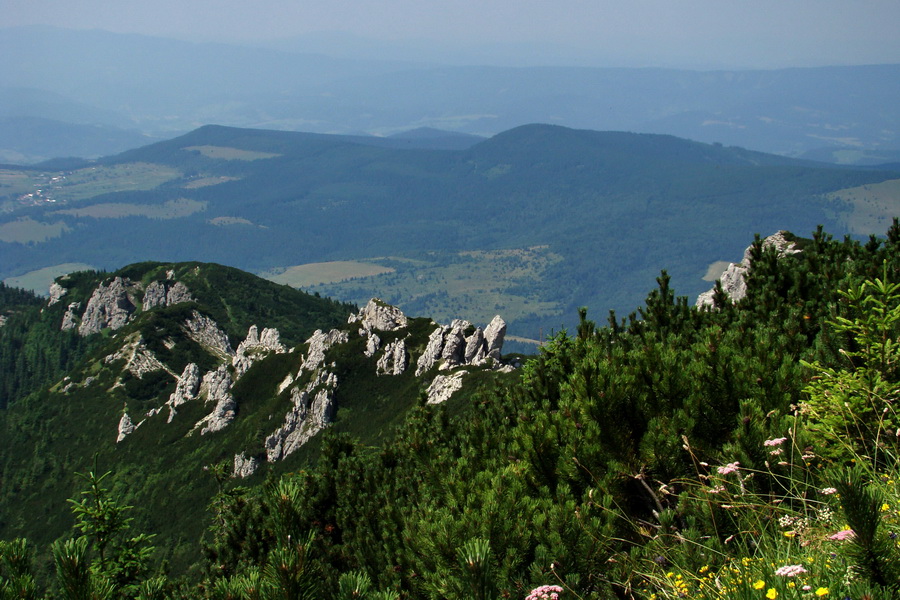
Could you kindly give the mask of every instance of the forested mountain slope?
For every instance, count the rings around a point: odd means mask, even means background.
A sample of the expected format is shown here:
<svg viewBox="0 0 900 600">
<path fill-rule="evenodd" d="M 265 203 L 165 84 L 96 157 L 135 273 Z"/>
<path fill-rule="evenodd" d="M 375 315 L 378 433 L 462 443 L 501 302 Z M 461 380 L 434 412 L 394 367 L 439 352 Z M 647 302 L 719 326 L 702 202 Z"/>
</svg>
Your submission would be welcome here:
<svg viewBox="0 0 900 600">
<path fill-rule="evenodd" d="M 160 556 L 178 572 L 198 567 L 201 534 L 207 525 L 205 508 L 217 489 L 216 470 L 221 466 L 226 480 L 231 477 L 261 483 L 267 475 L 315 463 L 322 430 L 332 427 L 378 444 L 417 402 L 439 403 L 499 377 L 512 377 L 500 365 L 505 326 L 500 316 L 478 328 L 463 320 L 443 327 L 425 318 L 413 319 L 376 300 L 362 309 L 306 294 L 224 266 L 199 263 L 138 263 L 111 273 L 81 272 L 58 279 L 47 301 L 3 287 L 2 312 L 9 317 L 0 331 L 0 361 L 5 388 L 0 409 L 0 488 L 0 537 L 24 535 L 46 545 L 72 527 L 65 500 L 76 494 L 81 481 L 72 474 L 96 468 L 111 468 L 124 477 L 116 488 L 134 508 L 135 524 L 157 533 Z"/>
<path fill-rule="evenodd" d="M 897 205 L 896 172 L 841 168 L 664 136 L 574 130 L 556 126 L 532 125 L 513 129 L 461 150 L 401 149 L 393 137 L 380 146 L 351 137 L 206 126 L 181 137 L 59 172 L 9 171 L 11 185 L 0 224 L 3 277 L 68 262 L 110 269 L 138 260 L 206 260 L 239 267 L 311 291 L 361 304 L 376 295 L 412 314 L 429 314 L 446 322 L 462 313 L 479 322 L 503 312 L 514 334 L 530 338 L 573 322 L 577 308 L 631 310 L 662 267 L 668 270 L 678 288 L 692 296 L 708 286 L 710 264 L 738 256 L 747 238 L 780 230 L 811 231 L 820 223 L 837 235 L 874 233 L 885 228 Z"/>
<path fill-rule="evenodd" d="M 624 320 L 611 314 L 607 326 L 599 327 L 582 312 L 577 330 L 557 336 L 520 370 L 522 378 L 449 403 L 411 407 L 397 430 L 375 445 L 332 428 L 324 434 L 316 466 L 274 478 L 265 486 L 244 487 L 221 471 L 202 562 L 189 580 L 150 576 L 146 560 L 126 577 L 114 568 L 122 558 L 121 549 L 105 563 L 76 544 L 56 547 L 57 564 L 67 556 L 94 563 L 94 573 L 84 586 L 106 585 L 121 596 L 144 580 L 141 598 L 275 598 L 284 593 L 342 598 L 524 598 L 539 585 L 563 598 L 794 597 L 891 598 L 900 587 L 892 534 L 900 524 L 896 501 L 897 418 L 892 406 L 900 385 L 896 340 L 900 330 L 900 225 L 896 221 L 883 239 L 835 241 L 819 229 L 810 240 L 782 234 L 786 246 L 765 246 L 760 239 L 748 250 L 747 295 L 735 302 L 718 288 L 711 307 L 697 308 L 674 292 L 665 272 L 638 311 Z M 105 498 L 129 497 L 141 475 L 138 467 L 124 467 L 112 489 L 99 485 Z M 147 429 L 137 429 L 109 458 L 112 469 L 122 469 L 121 453 Z M 278 354 L 254 365 L 245 377 L 275 368 Z M 135 504 L 137 515 L 151 506 Z"/>
</svg>

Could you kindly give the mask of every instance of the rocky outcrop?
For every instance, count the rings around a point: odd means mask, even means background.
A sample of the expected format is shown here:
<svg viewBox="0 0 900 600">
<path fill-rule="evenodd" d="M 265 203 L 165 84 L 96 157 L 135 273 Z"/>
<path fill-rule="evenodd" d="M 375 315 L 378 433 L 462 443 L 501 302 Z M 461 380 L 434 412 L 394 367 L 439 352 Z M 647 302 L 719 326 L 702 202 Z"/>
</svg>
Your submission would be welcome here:
<svg viewBox="0 0 900 600">
<path fill-rule="evenodd" d="M 143 297 L 142 306 L 144 311 L 159 307 L 171 306 L 175 304 L 194 301 L 187 287 L 182 282 L 162 281 L 154 281 L 148 285 Z"/>
<path fill-rule="evenodd" d="M 195 310 L 194 310 L 191 317 L 184 323 L 189 337 L 223 360 L 230 360 L 235 354 L 230 344 L 229 338 L 225 332 L 220 329 L 215 321 Z"/>
<path fill-rule="evenodd" d="M 491 359 L 494 367 L 498 368 L 507 325 L 500 316 L 496 316 L 484 330 L 474 327 L 466 320 L 454 320 L 449 327 L 439 325 L 432 333 L 424 351 L 417 361 L 416 376 L 420 376 L 436 365 L 441 371 L 467 365 L 476 366 L 486 366 Z M 473 330 L 467 337 L 466 332 L 471 330 Z"/>
<path fill-rule="evenodd" d="M 68 290 L 57 282 L 53 282 L 49 288 L 49 295 L 48 306 L 52 306 L 59 302 L 63 296 L 67 294 Z"/>
<path fill-rule="evenodd" d="M 215 402 L 215 406 L 212 412 L 202 419 L 195 425 L 195 429 L 199 428 L 202 435 L 219 431 L 225 428 L 236 416 L 236 403 L 231 393 L 232 379 L 226 365 L 220 365 L 217 370 L 208 372 L 203 378 L 200 387 L 200 396 L 205 398 L 207 404 Z"/>
<path fill-rule="evenodd" d="M 404 339 L 399 339 L 386 345 L 382 357 L 376 362 L 376 375 L 401 375 L 405 370 L 408 362 L 406 346 Z"/>
<path fill-rule="evenodd" d="M 236 374 L 238 378 L 246 372 L 254 362 L 264 357 L 270 353 L 284 353 L 288 350 L 280 341 L 280 334 L 276 328 L 265 328 L 260 336 L 256 324 L 249 328 L 247 337 L 239 344 L 232 362 Z"/>
<path fill-rule="evenodd" d="M 244 453 L 235 454 L 232 476 L 234 478 L 246 478 L 254 474 L 258 468 L 260 464 L 259 460 L 255 456 L 246 457 Z"/>
<path fill-rule="evenodd" d="M 397 308 L 387 304 L 377 298 L 373 298 L 361 309 L 357 315 L 349 315 L 348 324 L 359 323 L 361 328 L 368 331 L 393 331 L 397 329 L 408 327 L 408 318 Z"/>
<path fill-rule="evenodd" d="M 130 297 L 134 290 L 135 286 L 130 280 L 120 277 L 116 277 L 106 285 L 101 284 L 94 292 L 88 302 L 78 328 L 79 335 L 85 336 L 97 333 L 106 328 L 116 330 L 126 325 L 135 310 L 135 306 Z"/>
<path fill-rule="evenodd" d="M 316 330 L 313 334 L 307 341 L 308 347 L 308 351 L 301 365 L 301 371 L 311 371 L 317 368 L 320 364 L 324 362 L 325 354 L 332 346 L 341 343 L 346 343 L 349 339 L 349 335 L 343 331 L 333 329 L 327 333 L 324 333 L 320 330 Z"/>
<path fill-rule="evenodd" d="M 196 363 L 188 363 L 182 373 L 177 382 L 175 391 L 171 394 L 166 404 L 169 408 L 169 415 L 167 422 L 171 423 L 177 411 L 177 407 L 197 398 L 201 385 L 200 369 Z"/>
<path fill-rule="evenodd" d="M 468 372 L 464 370 L 460 370 L 448 375 L 437 375 L 429 386 L 426 392 L 427 398 L 427 404 L 431 405 L 443 403 L 447 400 L 457 391 L 462 388 L 462 379 Z"/>
<path fill-rule="evenodd" d="M 136 427 L 127 413 L 123 413 L 118 425 L 118 432 L 116 440 L 117 444 L 124 440 L 129 435 L 135 431 Z"/>
<path fill-rule="evenodd" d="M 368 358 L 373 357 L 380 347 L 380 340 L 379 336 L 372 332 L 361 329 L 360 331 L 360 335 L 368 335 L 368 337 L 364 354 Z"/>
<path fill-rule="evenodd" d="M 115 353 L 108 355 L 104 358 L 104 363 L 109 364 L 123 358 L 126 362 L 125 369 L 137 378 L 141 378 L 146 374 L 155 371 L 164 370 L 175 376 L 166 365 L 164 365 L 146 345 L 140 334 L 133 334 L 128 337 L 126 344 Z"/>
<path fill-rule="evenodd" d="M 425 349 L 418 359 L 415 374 L 418 377 L 431 368 L 440 360 L 444 342 L 444 335 L 448 328 L 439 325 L 430 335 Z"/>
<path fill-rule="evenodd" d="M 78 326 L 78 319 L 77 312 L 81 306 L 81 302 L 74 302 L 69 304 L 62 320 L 61 329 L 64 331 L 74 329 Z"/>
<path fill-rule="evenodd" d="M 294 452 L 315 435 L 330 424 L 333 419 L 333 393 L 337 385 L 337 376 L 322 369 L 314 379 L 303 388 L 296 387 L 291 390 L 292 409 L 286 415 L 284 424 L 265 439 L 267 462 L 275 462 L 284 458 Z"/>
<path fill-rule="evenodd" d="M 719 279 L 722 288 L 732 302 L 737 302 L 744 298 L 747 292 L 746 275 L 751 266 L 751 251 L 752 245 L 745 250 L 741 263 L 732 263 L 728 266 Z M 780 231 L 764 239 L 762 243 L 764 249 L 774 248 L 779 258 L 801 252 L 794 242 L 790 241 L 786 236 L 788 232 Z M 698 296 L 695 306 L 700 307 L 710 307 L 714 306 L 715 286 L 711 290 L 702 293 Z"/>
<path fill-rule="evenodd" d="M 507 326 L 506 322 L 497 314 L 489 324 L 484 332 L 484 341 L 487 357 L 494 359 L 495 361 L 499 361 L 501 357 Z"/>
</svg>

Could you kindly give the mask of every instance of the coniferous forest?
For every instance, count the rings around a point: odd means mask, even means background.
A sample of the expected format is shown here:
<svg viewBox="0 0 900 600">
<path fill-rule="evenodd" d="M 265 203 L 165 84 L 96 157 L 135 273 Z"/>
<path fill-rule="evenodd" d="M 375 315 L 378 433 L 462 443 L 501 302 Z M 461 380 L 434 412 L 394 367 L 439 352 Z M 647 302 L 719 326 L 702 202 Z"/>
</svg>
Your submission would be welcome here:
<svg viewBox="0 0 900 600">
<path fill-rule="evenodd" d="M 229 477 L 228 465 L 209 466 L 218 489 L 206 511 L 206 532 L 199 544 L 200 562 L 176 575 L 154 549 L 165 542 L 135 527 L 128 504 L 117 495 L 114 463 L 78 472 L 81 493 L 70 500 L 74 528 L 47 548 L 17 538 L 0 544 L 0 598 L 254 598 L 489 599 L 892 598 L 900 594 L 900 473 L 900 424 L 895 405 L 900 389 L 900 223 L 896 221 L 883 238 L 835 240 L 820 229 L 809 239 L 794 239 L 802 252 L 780 256 L 757 240 L 752 249 L 747 296 L 734 304 L 719 287 L 713 308 L 699 309 L 671 288 L 665 271 L 643 305 L 630 315 L 590 315 L 583 309 L 577 329 L 559 333 L 519 370 L 519 377 L 456 402 L 411 408 L 393 434 L 375 445 L 332 430 L 324 431 L 317 460 L 251 487 Z M 61 349 L 31 381 L 4 361 L 4 386 L 19 389 L 58 377 L 69 366 Z M 2 288 L 4 306 L 16 304 L 28 311 L 32 299 Z"/>
</svg>

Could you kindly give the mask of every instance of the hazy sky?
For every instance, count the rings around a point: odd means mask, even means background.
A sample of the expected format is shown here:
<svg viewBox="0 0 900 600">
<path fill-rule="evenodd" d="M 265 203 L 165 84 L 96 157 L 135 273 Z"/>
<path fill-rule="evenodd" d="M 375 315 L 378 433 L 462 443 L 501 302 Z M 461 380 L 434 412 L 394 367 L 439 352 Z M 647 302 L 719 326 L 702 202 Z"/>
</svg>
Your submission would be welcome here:
<svg viewBox="0 0 900 600">
<path fill-rule="evenodd" d="M 201 40 L 240 41 L 270 40 L 317 32 L 343 32 L 383 41 L 431 41 L 437 45 L 530 44 L 568 49 L 558 54 L 583 57 L 587 60 L 631 65 L 767 67 L 836 64 L 900 63 L 900 0 L 612 0 L 221 0 L 0 0 L 0 26 L 34 25 L 38 24 L 77 28 L 91 28 Z"/>
</svg>

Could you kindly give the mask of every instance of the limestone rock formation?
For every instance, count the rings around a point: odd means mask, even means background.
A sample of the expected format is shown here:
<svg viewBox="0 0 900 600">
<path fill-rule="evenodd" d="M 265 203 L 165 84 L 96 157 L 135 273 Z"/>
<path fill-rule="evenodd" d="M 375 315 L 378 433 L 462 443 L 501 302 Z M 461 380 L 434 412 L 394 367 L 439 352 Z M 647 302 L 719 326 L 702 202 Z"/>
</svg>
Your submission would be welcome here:
<svg viewBox="0 0 900 600">
<path fill-rule="evenodd" d="M 322 369 L 316 377 L 303 388 L 295 387 L 291 390 L 292 409 L 286 415 L 284 424 L 266 438 L 265 445 L 268 462 L 275 462 L 284 458 L 294 452 L 315 435 L 330 424 L 333 418 L 333 393 L 338 384 L 336 375 Z"/>
<path fill-rule="evenodd" d="M 146 345 L 140 333 L 130 335 L 123 346 L 116 352 L 105 357 L 104 362 L 108 364 L 121 359 L 126 359 L 125 369 L 138 378 L 142 378 L 146 374 L 154 371 L 163 370 L 171 373 L 168 367 L 162 363 Z"/>
<path fill-rule="evenodd" d="M 230 344 L 229 338 L 225 332 L 220 329 L 215 321 L 195 310 L 194 310 L 191 317 L 185 323 L 186 329 L 189 337 L 212 352 L 221 359 L 230 360 L 235 354 Z"/>
<path fill-rule="evenodd" d="M 53 282 L 49 288 L 49 295 L 48 306 L 52 306 L 60 301 L 63 296 L 67 294 L 68 290 L 57 282 Z"/>
<path fill-rule="evenodd" d="M 432 405 L 441 403 L 449 399 L 452 395 L 462 387 L 462 380 L 468 371 L 460 370 L 448 375 L 437 375 L 429 386 L 426 392 L 427 396 L 427 404 Z"/>
<path fill-rule="evenodd" d="M 301 366 L 301 371 L 311 371 L 318 367 L 324 360 L 326 351 L 336 344 L 345 343 L 349 340 L 349 335 L 343 331 L 333 329 L 327 333 L 324 333 L 320 330 L 316 330 L 313 334 L 307 341 L 309 348 Z"/>
<path fill-rule="evenodd" d="M 449 327 L 438 325 L 431 335 L 424 351 L 417 361 L 416 376 L 420 376 L 436 365 L 441 371 L 466 365 L 479 366 L 487 366 L 489 358 L 493 360 L 493 367 L 498 369 L 506 330 L 506 322 L 500 317 L 496 315 L 489 325 L 483 330 L 476 328 L 466 337 L 465 332 L 473 328 L 468 321 L 454 320 Z"/>
<path fill-rule="evenodd" d="M 78 321 L 77 312 L 81 306 L 81 302 L 74 302 L 69 304 L 63 318 L 61 329 L 64 331 L 74 329 L 78 326 Z"/>
<path fill-rule="evenodd" d="M 118 432 L 116 440 L 117 444 L 124 440 L 129 435 L 135 431 L 136 427 L 127 413 L 123 413 L 118 425 Z"/>
<path fill-rule="evenodd" d="M 134 290 L 135 286 L 130 280 L 120 277 L 116 277 L 106 285 L 101 284 L 93 293 L 82 316 L 78 331 L 80 335 L 85 336 L 98 333 L 105 328 L 116 330 L 124 326 L 129 320 L 136 307 L 130 297 Z"/>
<path fill-rule="evenodd" d="M 222 430 L 235 419 L 236 403 L 231 393 L 232 379 L 226 365 L 220 365 L 217 370 L 209 372 L 203 377 L 200 388 L 200 395 L 204 396 L 207 404 L 215 402 L 215 406 L 212 412 L 202 419 L 195 425 L 195 429 L 199 427 L 201 435 Z"/>
<path fill-rule="evenodd" d="M 405 340 L 399 339 L 386 345 L 382 357 L 376 362 L 376 375 L 401 375 L 405 370 L 408 362 Z"/>
<path fill-rule="evenodd" d="M 142 306 L 143 310 L 149 310 L 153 308 L 169 306 L 180 303 L 194 301 L 187 287 L 182 282 L 160 281 L 154 281 L 148 285 L 143 297 Z"/>
<path fill-rule="evenodd" d="M 254 456 L 246 457 L 244 453 L 234 455 L 234 463 L 232 475 L 233 478 L 245 478 L 251 476 L 259 468 L 259 460 Z"/>
<path fill-rule="evenodd" d="M 444 334 L 449 329 L 444 326 L 438 325 L 436 329 L 430 334 L 428 342 L 425 349 L 417 362 L 416 377 L 420 376 L 434 366 L 437 361 L 440 360 L 444 341 Z"/>
<path fill-rule="evenodd" d="M 254 362 L 264 357 L 270 353 L 284 353 L 288 350 L 280 341 L 280 334 L 276 328 L 265 328 L 260 336 L 257 326 L 253 325 L 249 329 L 247 337 L 239 344 L 232 362 L 236 374 L 238 378 L 246 372 Z"/>
<path fill-rule="evenodd" d="M 175 391 L 171 394 L 166 404 L 169 408 L 169 415 L 167 421 L 170 424 L 177 412 L 177 407 L 197 398 L 200 390 L 201 383 L 200 370 L 197 364 L 188 362 L 177 382 Z"/>
<path fill-rule="evenodd" d="M 360 328 L 360 335 L 368 335 L 366 347 L 363 354 L 368 358 L 373 357 L 380 347 L 380 340 L 379 336 L 372 332 Z"/>
<path fill-rule="evenodd" d="M 746 248 L 741 263 L 732 263 L 728 266 L 719 279 L 723 290 L 733 302 L 738 302 L 746 296 L 747 289 L 745 276 L 751 265 L 751 245 Z M 785 231 L 779 231 L 763 240 L 763 249 L 774 248 L 779 258 L 800 252 L 795 243 L 787 239 Z M 695 306 L 700 307 L 713 307 L 715 292 L 715 288 L 699 294 Z"/>
<path fill-rule="evenodd" d="M 403 328 L 408 325 L 408 319 L 398 308 L 386 304 L 379 299 L 373 298 L 361 309 L 357 315 L 351 315 L 348 320 L 349 324 L 359 323 L 362 329 L 372 331 L 393 331 L 397 329 Z"/>
<path fill-rule="evenodd" d="M 504 343 L 507 326 L 506 322 L 497 314 L 486 328 L 484 333 L 486 353 L 488 357 L 492 358 L 496 361 L 500 360 L 502 349 Z"/>
</svg>

